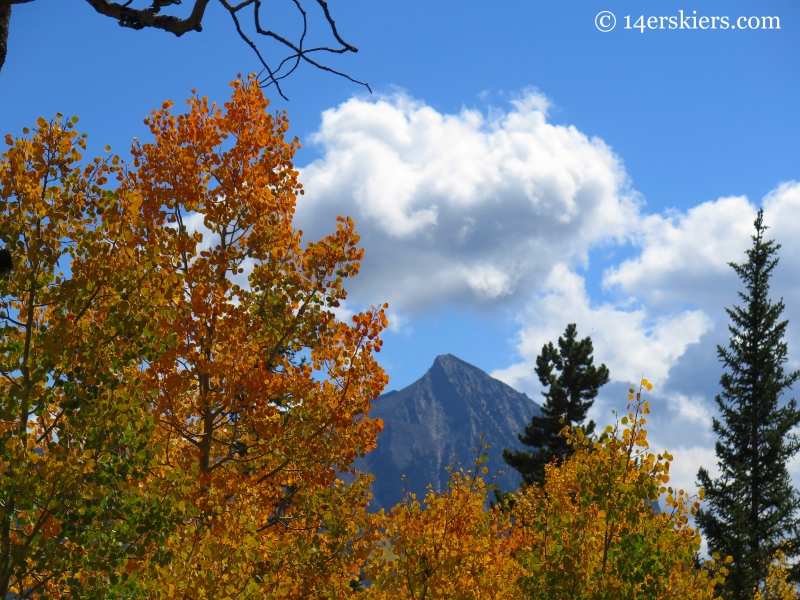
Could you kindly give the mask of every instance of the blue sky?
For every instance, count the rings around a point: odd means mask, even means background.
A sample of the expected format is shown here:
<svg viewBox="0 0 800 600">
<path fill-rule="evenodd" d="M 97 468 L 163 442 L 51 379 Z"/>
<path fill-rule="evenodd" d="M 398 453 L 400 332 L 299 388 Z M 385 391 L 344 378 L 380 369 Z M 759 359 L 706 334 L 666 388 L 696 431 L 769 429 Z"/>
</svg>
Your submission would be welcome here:
<svg viewBox="0 0 800 600">
<path fill-rule="evenodd" d="M 298 224 L 311 234 L 325 234 L 339 212 L 352 216 L 363 235 L 366 256 L 363 272 L 352 284 L 349 311 L 383 301 L 390 302 L 394 322 L 381 355 L 395 390 L 420 377 L 439 353 L 453 353 L 539 399 L 532 365 L 540 346 L 577 321 L 579 335 L 593 335 L 597 360 L 609 365 L 613 381 L 603 391 L 591 416 L 608 423 L 611 408 L 624 408 L 625 387 L 643 374 L 656 384 L 651 432 L 654 443 L 675 453 L 674 481 L 690 488 L 699 465 L 713 468 L 712 403 L 720 373 L 714 344 L 727 342 L 724 308 L 736 301 L 737 279 L 726 262 L 743 258 L 756 209 L 764 203 L 770 232 L 784 246 L 772 290 L 787 303 L 789 353 L 795 367 L 800 350 L 800 289 L 794 276 L 800 262 L 800 156 L 800 4 L 794 1 L 666 1 L 578 0 L 571 2 L 439 0 L 330 0 L 341 35 L 360 49 L 358 54 L 335 58 L 331 64 L 371 84 L 374 94 L 348 81 L 304 67 L 285 82 L 289 103 L 270 93 L 274 107 L 288 111 L 293 131 L 305 146 L 296 156 L 307 191 L 298 210 Z M 39 116 L 78 115 L 96 153 L 107 144 L 126 156 L 132 136 L 147 137 L 141 120 L 166 98 L 181 102 L 194 89 L 221 102 L 229 96 L 228 81 L 259 66 L 235 33 L 231 21 L 212 2 L 202 31 L 177 38 L 165 32 L 124 30 L 80 1 L 38 0 L 13 8 L 8 58 L 0 77 L 0 131 L 17 134 Z M 676 16 L 682 12 L 699 16 L 779 16 L 781 30 L 625 30 L 625 17 Z M 595 16 L 604 9 L 617 15 L 617 28 L 604 34 L 595 27 Z M 289 35 L 297 28 L 289 12 L 277 12 L 274 23 Z"/>
</svg>

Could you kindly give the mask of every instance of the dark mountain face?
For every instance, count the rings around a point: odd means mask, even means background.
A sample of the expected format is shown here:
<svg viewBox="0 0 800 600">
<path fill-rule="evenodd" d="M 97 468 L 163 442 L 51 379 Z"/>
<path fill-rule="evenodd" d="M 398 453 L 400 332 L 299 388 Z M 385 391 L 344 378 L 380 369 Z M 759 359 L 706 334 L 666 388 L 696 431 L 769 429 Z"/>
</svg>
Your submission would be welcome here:
<svg viewBox="0 0 800 600">
<path fill-rule="evenodd" d="M 520 482 L 520 475 L 502 461 L 502 448 L 525 449 L 516 437 L 535 414 L 541 414 L 541 408 L 528 397 L 466 362 L 448 354 L 437 357 L 433 365 L 421 379 L 401 390 L 382 395 L 375 402 L 369 416 L 384 420 L 384 428 L 378 439 L 377 448 L 355 463 L 357 469 L 374 474 L 372 509 L 389 508 L 404 498 L 403 474 L 407 478 L 409 491 L 416 493 L 420 500 L 424 497 L 427 485 L 432 484 L 434 489 L 446 489 L 448 478 L 447 465 L 460 463 L 466 468 L 473 468 L 483 433 L 483 443 L 490 444 L 487 479 L 505 469 L 494 481 L 503 490 L 514 491 Z"/>
</svg>

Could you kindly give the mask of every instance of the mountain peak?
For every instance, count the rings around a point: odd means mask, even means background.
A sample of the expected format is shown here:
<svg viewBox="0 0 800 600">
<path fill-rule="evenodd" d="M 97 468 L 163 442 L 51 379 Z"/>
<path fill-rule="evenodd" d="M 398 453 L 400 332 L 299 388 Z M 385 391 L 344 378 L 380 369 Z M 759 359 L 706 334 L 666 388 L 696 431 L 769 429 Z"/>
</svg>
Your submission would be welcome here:
<svg viewBox="0 0 800 600">
<path fill-rule="evenodd" d="M 490 477 L 497 476 L 495 481 L 502 489 L 515 490 L 520 476 L 501 461 L 503 448 L 523 449 L 517 437 L 534 414 L 540 414 L 541 408 L 528 397 L 470 364 L 451 354 L 443 354 L 436 357 L 431 367 L 420 379 L 403 389 L 380 397 L 375 401 L 370 417 L 384 420 L 384 429 L 378 440 L 378 446 L 355 466 L 376 475 L 373 487 L 375 509 L 392 506 L 403 499 L 402 475 L 408 478 L 408 490 L 424 497 L 427 485 L 432 484 L 435 489 L 446 489 L 449 474 L 444 469 L 449 464 L 459 464 L 472 469 L 476 453 L 483 443 L 488 444 Z M 511 472 L 499 474 L 500 469 Z"/>
<path fill-rule="evenodd" d="M 434 364 L 444 362 L 458 361 L 464 364 L 469 364 L 460 359 L 454 355 L 449 353 L 445 353 L 447 354 L 442 354 L 437 356 L 434 360 Z"/>
<path fill-rule="evenodd" d="M 445 368 L 458 368 L 458 367 L 481 371 L 478 368 L 464 361 L 453 355 L 448 353 L 439 355 L 435 359 L 429 371 L 437 366 Z"/>
<path fill-rule="evenodd" d="M 438 376 L 444 375 L 447 378 L 457 378 L 467 372 L 473 372 L 487 375 L 478 368 L 462 360 L 451 354 L 443 354 L 436 357 L 433 363 L 425 375 Z"/>
</svg>

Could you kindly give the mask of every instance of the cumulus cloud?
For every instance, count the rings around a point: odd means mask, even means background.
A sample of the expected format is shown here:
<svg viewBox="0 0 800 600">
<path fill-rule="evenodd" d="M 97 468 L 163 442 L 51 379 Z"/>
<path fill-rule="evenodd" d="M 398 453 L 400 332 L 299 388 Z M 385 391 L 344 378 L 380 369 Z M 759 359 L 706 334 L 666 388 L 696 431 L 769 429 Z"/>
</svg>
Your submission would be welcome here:
<svg viewBox="0 0 800 600">
<path fill-rule="evenodd" d="M 701 425 L 704 429 L 711 430 L 712 422 L 711 412 L 705 404 L 705 399 L 701 396 L 687 396 L 676 392 L 669 397 L 670 403 L 677 412 L 679 418 L 683 419 L 692 423 Z"/>
<path fill-rule="evenodd" d="M 617 289 L 646 299 L 653 309 L 666 309 L 689 302 L 710 312 L 721 313 L 721 308 L 737 301 L 736 292 L 741 284 L 728 263 L 746 263 L 745 251 L 750 248 L 753 225 L 758 207 L 742 195 L 705 202 L 684 212 L 672 211 L 640 218 L 631 237 L 640 250 L 637 256 L 605 271 L 602 284 L 609 289 Z M 764 219 L 768 229 L 765 237 L 774 239 L 783 246 L 779 252 L 780 265 L 773 275 L 773 287 L 779 295 L 796 293 L 795 279 L 792 275 L 800 265 L 800 184 L 791 182 L 780 185 L 763 199 Z"/>
<path fill-rule="evenodd" d="M 312 141 L 322 147 L 322 157 L 300 170 L 306 193 L 298 202 L 296 224 L 311 238 L 319 238 L 329 230 L 337 213 L 354 218 L 366 250 L 362 274 L 347 286 L 357 303 L 389 302 L 392 308 L 408 314 L 453 304 L 488 307 L 522 302 L 548 276 L 554 264 L 585 263 L 591 245 L 625 236 L 630 223 L 637 220 L 640 205 L 618 157 L 600 139 L 591 139 L 573 127 L 554 125 L 547 121 L 547 99 L 534 91 L 527 91 L 504 112 L 463 109 L 459 114 L 444 114 L 401 93 L 372 100 L 353 99 L 323 113 L 321 126 Z"/>
<path fill-rule="evenodd" d="M 709 308 L 718 306 L 722 295 L 730 293 L 736 278 L 728 264 L 732 261 L 741 262 L 752 235 L 756 209 L 745 197 L 731 197 L 703 203 L 683 213 L 676 211 L 642 217 L 635 228 L 634 241 L 642 250 L 637 256 L 609 269 L 604 273 L 603 282 L 607 288 L 617 287 L 623 291 L 647 298 L 651 305 L 667 306 L 689 302 Z"/>
<path fill-rule="evenodd" d="M 646 303 L 650 311 L 656 314 L 668 314 L 687 306 L 704 311 L 712 320 L 728 323 L 724 308 L 741 303 L 737 293 L 743 285 L 729 264 L 747 262 L 745 251 L 751 247 L 751 238 L 758 205 L 741 196 L 705 202 L 684 212 L 670 211 L 665 214 L 642 216 L 633 229 L 632 240 L 641 249 L 636 256 L 606 270 L 603 276 L 603 284 L 607 290 L 618 291 L 622 297 L 634 295 Z M 771 278 L 771 300 L 776 301 L 783 298 L 786 305 L 785 317 L 789 319 L 787 338 L 791 349 L 800 346 L 800 282 L 795 275 L 800 269 L 800 183 L 788 182 L 779 185 L 762 200 L 765 224 L 769 227 L 765 235 L 780 244 L 779 263 Z M 717 356 L 712 343 L 707 351 Z M 718 337 L 713 343 L 727 343 Z M 791 363 L 796 366 L 800 363 L 795 359 Z"/>
<path fill-rule="evenodd" d="M 800 363 L 797 359 L 800 354 L 800 278 L 796 277 L 800 269 L 800 182 L 790 182 L 781 185 L 767 195 L 763 202 L 765 223 L 770 227 L 766 235 L 782 245 L 778 252 L 780 260 L 774 272 L 772 287 L 772 294 L 775 299 L 783 298 L 786 305 L 785 317 L 790 320 L 787 332 L 787 338 L 789 342 L 790 356 L 794 355 L 795 359 L 791 361 L 794 368 L 800 368 Z"/>
<path fill-rule="evenodd" d="M 681 212 L 645 216 L 620 159 L 600 140 L 590 138 L 573 127 L 549 123 L 547 98 L 529 89 L 505 111 L 466 110 L 447 115 L 401 93 L 372 100 L 353 99 L 325 112 L 313 141 L 322 148 L 321 157 L 300 171 L 306 194 L 299 199 L 295 223 L 312 239 L 329 232 L 336 214 L 349 214 L 356 222 L 366 252 L 361 275 L 348 283 L 352 306 L 388 301 L 401 329 L 409 330 L 418 312 L 437 307 L 512 307 L 520 323 L 516 347 L 521 360 L 492 374 L 524 391 L 536 393 L 535 359 L 544 343 L 557 339 L 568 322 L 578 322 L 579 335 L 592 335 L 597 360 L 608 364 L 613 381 L 631 385 L 644 374 L 657 385 L 668 386 L 669 374 L 689 348 L 699 343 L 713 327 L 712 307 L 726 291 L 735 296 L 736 280 L 726 262 L 740 259 L 749 241 L 755 209 L 744 197 L 724 198 Z M 595 246 L 631 242 L 641 250 L 635 257 L 606 271 L 603 283 L 614 299 L 601 303 L 590 297 L 576 267 L 587 267 L 589 251 Z M 677 421 L 700 420 L 706 428 L 710 412 L 703 399 L 676 389 L 666 401 Z"/>
<path fill-rule="evenodd" d="M 577 323 L 579 337 L 592 336 L 596 361 L 605 363 L 609 368 L 611 380 L 628 384 L 637 384 L 643 375 L 656 385 L 662 384 L 667 378 L 670 370 L 689 345 L 697 343 L 711 327 L 711 320 L 700 310 L 687 310 L 656 318 L 650 317 L 646 308 L 632 300 L 629 306 L 609 304 L 593 305 L 585 287 L 583 278 L 562 266 L 556 266 L 552 271 L 541 294 L 531 302 L 521 317 L 522 324 L 517 349 L 524 361 L 505 369 L 494 371 L 492 375 L 520 389 L 533 387 L 535 360 L 543 345 L 561 336 L 568 322 Z"/>
</svg>

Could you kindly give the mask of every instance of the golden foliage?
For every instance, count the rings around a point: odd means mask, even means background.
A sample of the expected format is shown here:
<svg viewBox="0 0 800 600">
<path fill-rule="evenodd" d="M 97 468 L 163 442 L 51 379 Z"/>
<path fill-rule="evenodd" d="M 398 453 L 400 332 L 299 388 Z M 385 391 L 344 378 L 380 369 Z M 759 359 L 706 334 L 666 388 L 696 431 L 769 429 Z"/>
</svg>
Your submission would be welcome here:
<svg viewBox="0 0 800 600">
<path fill-rule="evenodd" d="M 522 572 L 513 554 L 510 519 L 498 508 L 485 511 L 487 486 L 478 472 L 484 459 L 478 458 L 475 471 L 452 471 L 446 492 L 428 491 L 423 504 L 412 494 L 387 514 L 382 510 L 376 517 L 375 525 L 383 534 L 384 544 L 378 546 L 366 569 L 366 578 L 373 581 L 365 597 L 372 599 L 444 599 L 448 598 L 473 599 L 512 599 L 518 596 L 515 583 Z M 384 548 L 391 548 L 391 556 L 387 557 Z"/>
<path fill-rule="evenodd" d="M 776 553 L 772 562 L 768 567 L 766 580 L 761 588 L 755 590 L 754 600 L 796 600 L 800 599 L 800 594 L 796 584 L 789 581 L 789 565 L 783 552 L 779 550 Z"/>
<path fill-rule="evenodd" d="M 301 233 L 291 226 L 296 198 L 302 192 L 291 159 L 299 143 L 285 140 L 288 123 L 284 115 L 270 116 L 260 87 L 252 80 L 234 82 L 232 99 L 222 109 L 197 96 L 190 100 L 188 113 L 175 116 L 168 102 L 147 120 L 155 142 L 134 146 L 134 170 L 126 177 L 122 193 L 140 198 L 141 217 L 136 239 L 159 266 L 159 276 L 173 285 L 155 318 L 161 331 L 177 341 L 171 349 L 151 362 L 144 375 L 163 452 L 146 485 L 155 493 L 172 497 L 185 518 L 160 551 L 169 555 L 163 567 L 149 562 L 139 576 L 154 597 L 213 598 L 339 596 L 347 593 L 371 544 L 360 533 L 366 518 L 369 482 L 361 476 L 347 486 L 336 474 L 348 470 L 354 457 L 374 448 L 381 424 L 364 417 L 388 380 L 374 358 L 386 320 L 382 307 L 352 316 L 350 324 L 337 320 L 332 311 L 346 296 L 342 280 L 357 273 L 362 254 L 352 220 L 340 217 L 332 235 L 301 248 Z M 187 220 L 203 227 L 190 231 Z"/>
<path fill-rule="evenodd" d="M 164 525 L 162 508 L 138 488 L 153 458 L 153 425 L 138 375 L 138 361 L 165 346 L 149 318 L 161 285 L 142 264 L 130 239 L 138 207 L 104 189 L 110 177 L 122 177 L 119 158 L 97 159 L 81 166 L 86 139 L 74 129 L 76 118 L 64 122 L 60 114 L 53 122 L 39 119 L 33 132 L 24 129 L 25 137 L 6 136 L 7 149 L 0 161 L 0 238 L 13 257 L 13 271 L 0 279 L 0 472 L 0 594 L 66 594 L 73 589 L 77 598 L 94 584 L 77 574 L 85 571 L 117 569 L 130 549 L 157 542 Z M 143 521 L 155 525 L 147 531 L 137 530 Z"/>
<path fill-rule="evenodd" d="M 529 487 L 517 495 L 512 513 L 516 523 L 515 533 L 519 540 L 518 557 L 527 574 L 520 583 L 528 598 L 622 598 L 629 597 L 698 599 L 714 597 L 714 588 L 727 571 L 712 560 L 699 570 L 693 565 L 700 547 L 700 537 L 688 524 L 688 516 L 698 510 L 698 502 L 684 491 L 668 488 L 670 456 L 667 452 L 657 455 L 650 452 L 644 427 L 650 406 L 642 400 L 641 389 L 635 396 L 631 412 L 606 429 L 598 441 L 587 440 L 581 431 L 566 427 L 562 432 L 576 450 L 566 462 L 548 465 L 544 487 Z M 666 509 L 657 515 L 649 505 L 666 492 Z M 651 388 L 645 379 L 641 386 Z"/>
</svg>

